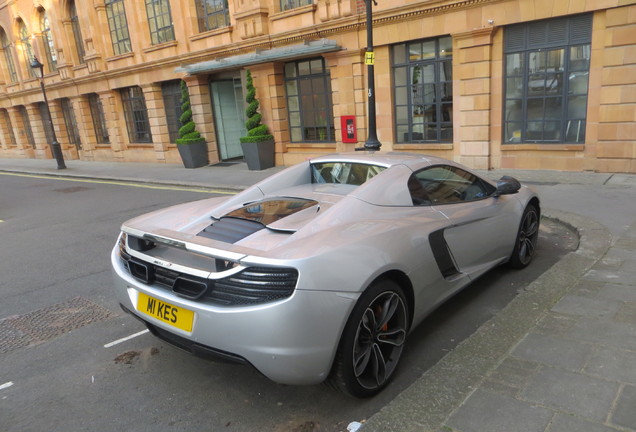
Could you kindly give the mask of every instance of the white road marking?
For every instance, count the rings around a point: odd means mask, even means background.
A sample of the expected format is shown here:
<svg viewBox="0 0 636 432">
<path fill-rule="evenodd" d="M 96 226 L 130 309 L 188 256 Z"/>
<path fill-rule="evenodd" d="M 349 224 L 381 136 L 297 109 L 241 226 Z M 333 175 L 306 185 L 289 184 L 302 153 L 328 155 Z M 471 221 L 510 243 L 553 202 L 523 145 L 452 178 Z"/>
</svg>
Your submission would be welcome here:
<svg viewBox="0 0 636 432">
<path fill-rule="evenodd" d="M 0 385 L 0 390 L 2 390 L 10 387 L 14 385 L 14 383 L 12 382 L 8 382 Z"/>
<path fill-rule="evenodd" d="M 116 345 L 124 342 L 134 338 L 140 336 L 149 332 L 149 330 L 145 329 L 147 330 L 144 330 L 129 336 L 112 342 L 104 345 L 104 348 L 109 348 Z"/>
</svg>

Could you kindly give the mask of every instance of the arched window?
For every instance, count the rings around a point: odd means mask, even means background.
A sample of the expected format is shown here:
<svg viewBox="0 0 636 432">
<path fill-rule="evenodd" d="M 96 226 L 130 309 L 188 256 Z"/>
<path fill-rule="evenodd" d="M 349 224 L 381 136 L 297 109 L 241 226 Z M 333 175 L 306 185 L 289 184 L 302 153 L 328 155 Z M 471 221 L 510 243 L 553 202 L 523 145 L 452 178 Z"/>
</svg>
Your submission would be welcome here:
<svg viewBox="0 0 636 432">
<path fill-rule="evenodd" d="M 19 35 L 22 45 L 22 50 L 27 70 L 29 74 L 32 78 L 36 78 L 36 74 L 34 69 L 30 65 L 34 58 L 33 49 L 31 43 L 30 36 L 26 27 L 26 24 L 20 18 L 18 22 Z"/>
<path fill-rule="evenodd" d="M 0 43 L 2 47 L 9 77 L 11 82 L 17 82 L 18 79 L 11 49 L 11 44 L 8 38 L 4 29 L 0 28 Z"/>
<path fill-rule="evenodd" d="M 75 44 L 78 57 L 80 63 L 83 64 L 85 63 L 85 52 L 81 30 L 76 8 L 74 1 L 69 2 L 69 13 Z"/>
<path fill-rule="evenodd" d="M 53 72 L 57 71 L 57 56 L 51 32 L 49 20 L 45 10 L 40 8 L 40 30 L 42 35 L 43 43 L 45 50 L 47 62 L 48 64 L 49 72 Z"/>
</svg>

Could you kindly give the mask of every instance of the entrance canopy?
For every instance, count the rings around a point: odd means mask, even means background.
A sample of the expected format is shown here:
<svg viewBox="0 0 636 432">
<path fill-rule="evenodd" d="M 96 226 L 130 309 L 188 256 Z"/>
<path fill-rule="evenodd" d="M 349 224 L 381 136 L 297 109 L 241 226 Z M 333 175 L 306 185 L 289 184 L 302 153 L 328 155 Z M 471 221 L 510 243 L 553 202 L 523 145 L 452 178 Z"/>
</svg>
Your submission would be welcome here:
<svg viewBox="0 0 636 432">
<path fill-rule="evenodd" d="M 321 39 L 316 41 L 306 41 L 301 44 L 292 45 L 263 50 L 258 50 L 253 53 L 239 55 L 191 64 L 178 67 L 174 72 L 185 72 L 191 75 L 215 72 L 227 69 L 234 69 L 256 64 L 277 61 L 286 60 L 341 50 L 334 40 L 325 39 Z"/>
</svg>

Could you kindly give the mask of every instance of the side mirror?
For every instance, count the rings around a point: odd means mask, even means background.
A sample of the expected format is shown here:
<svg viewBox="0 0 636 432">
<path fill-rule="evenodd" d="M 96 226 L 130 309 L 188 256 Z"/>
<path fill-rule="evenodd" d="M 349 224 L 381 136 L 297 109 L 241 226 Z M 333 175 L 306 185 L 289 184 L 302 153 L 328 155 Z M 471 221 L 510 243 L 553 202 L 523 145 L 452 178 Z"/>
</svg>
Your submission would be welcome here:
<svg viewBox="0 0 636 432">
<path fill-rule="evenodd" d="M 497 187 L 495 192 L 495 196 L 514 194 L 520 190 L 521 186 L 520 182 L 514 178 L 510 176 L 504 176 L 499 180 L 497 182 Z"/>
</svg>

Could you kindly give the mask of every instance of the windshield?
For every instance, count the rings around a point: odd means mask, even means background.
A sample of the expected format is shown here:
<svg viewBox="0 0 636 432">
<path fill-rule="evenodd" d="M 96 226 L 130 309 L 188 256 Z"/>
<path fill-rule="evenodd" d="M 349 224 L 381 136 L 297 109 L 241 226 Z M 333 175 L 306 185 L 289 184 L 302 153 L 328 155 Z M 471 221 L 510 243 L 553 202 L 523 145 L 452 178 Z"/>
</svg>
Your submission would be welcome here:
<svg viewBox="0 0 636 432">
<path fill-rule="evenodd" d="M 327 162 L 323 163 L 315 163 L 311 165 L 312 169 L 312 183 L 334 183 L 352 185 L 360 185 L 381 172 L 385 169 L 385 167 L 376 165 L 358 163 L 340 162 Z"/>
</svg>

